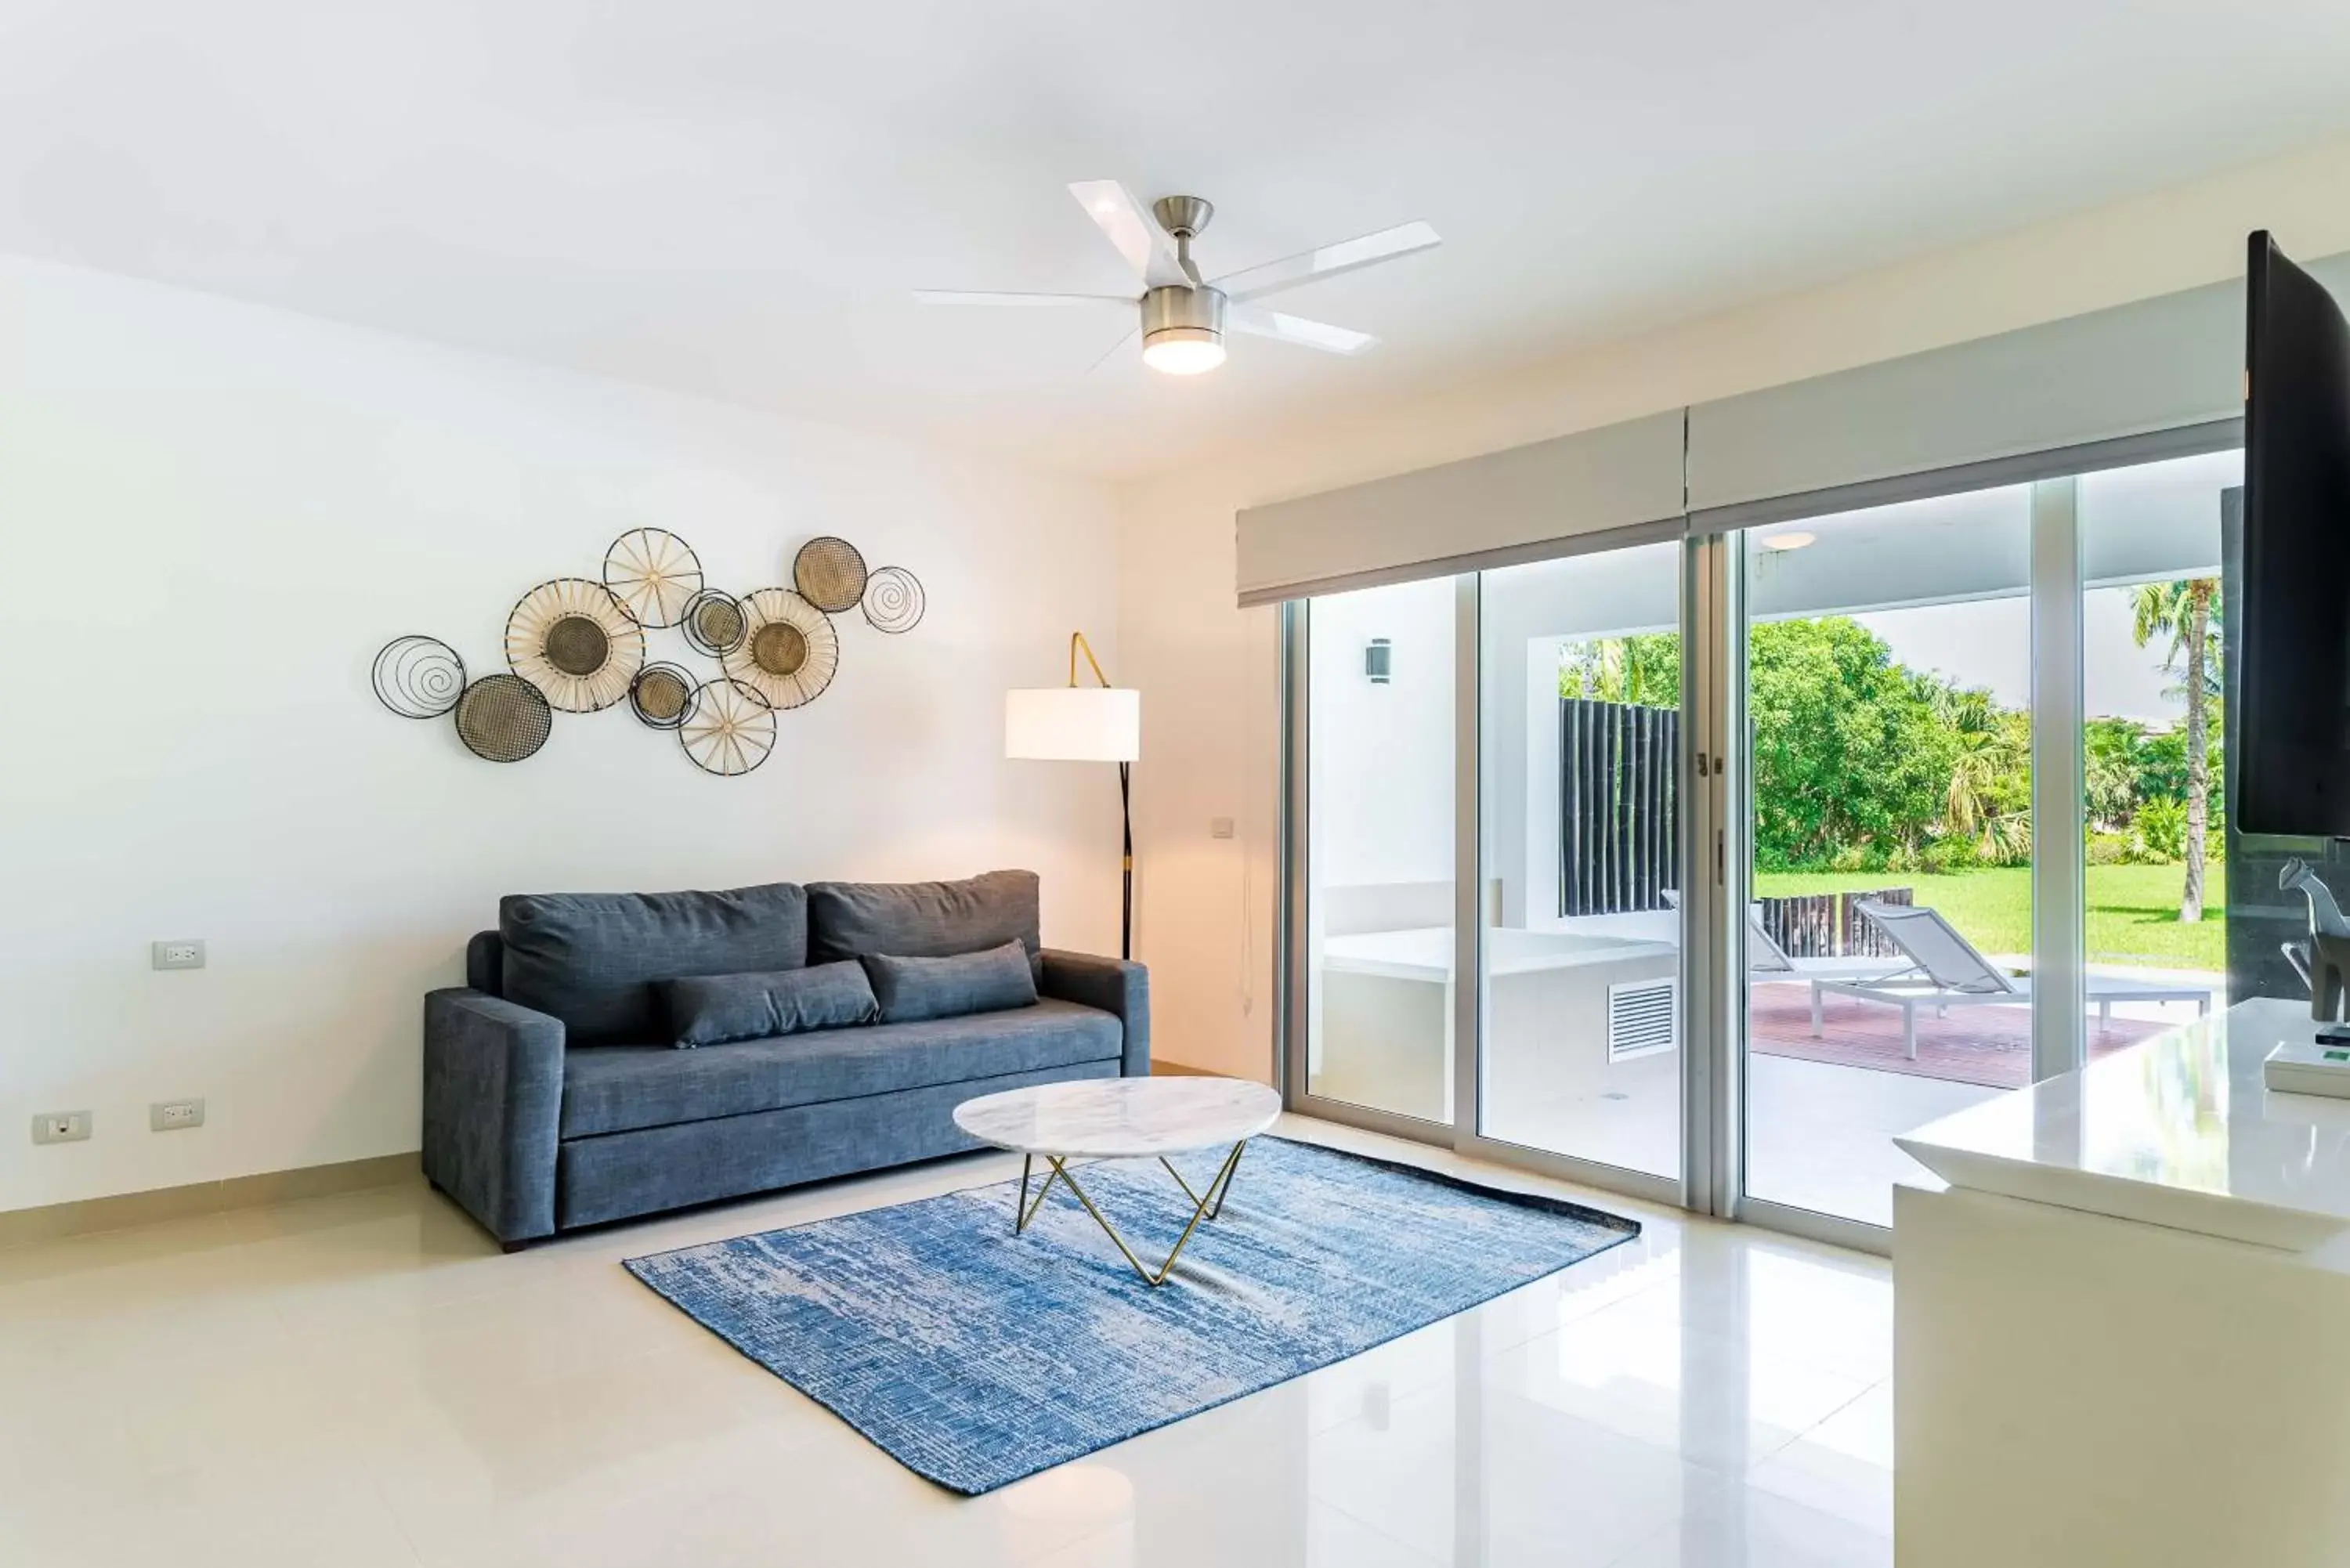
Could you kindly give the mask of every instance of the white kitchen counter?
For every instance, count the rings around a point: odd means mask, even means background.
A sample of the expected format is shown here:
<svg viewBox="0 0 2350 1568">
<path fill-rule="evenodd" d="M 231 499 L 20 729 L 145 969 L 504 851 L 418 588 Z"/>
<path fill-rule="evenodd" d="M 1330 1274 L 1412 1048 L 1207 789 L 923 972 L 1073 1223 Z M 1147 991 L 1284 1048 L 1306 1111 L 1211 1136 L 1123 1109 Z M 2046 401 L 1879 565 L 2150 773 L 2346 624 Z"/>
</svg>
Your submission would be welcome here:
<svg viewBox="0 0 2350 1568">
<path fill-rule="evenodd" d="M 1951 1116 L 1894 1141 L 1950 1185 L 2293 1251 L 2318 1248 L 2350 1228 L 2350 1100 L 2270 1093 L 2262 1081 L 2262 1061 L 2282 1039 L 2305 1037 L 2314 1029 L 2305 1002 L 2249 1001 L 2072 1072 Z"/>
<path fill-rule="evenodd" d="M 2341 1486 L 2341 1459 L 2350 1442 L 2350 1103 L 2266 1092 L 2259 1064 L 2279 1037 L 2313 1029 L 2305 1002 L 2250 1002 L 2055 1079 L 1955 1115 L 1897 1141 L 1952 1186 L 1895 1189 L 1897 1560 L 1905 1568 L 2233 1568 L 2350 1564 L 2350 1489 Z"/>
</svg>

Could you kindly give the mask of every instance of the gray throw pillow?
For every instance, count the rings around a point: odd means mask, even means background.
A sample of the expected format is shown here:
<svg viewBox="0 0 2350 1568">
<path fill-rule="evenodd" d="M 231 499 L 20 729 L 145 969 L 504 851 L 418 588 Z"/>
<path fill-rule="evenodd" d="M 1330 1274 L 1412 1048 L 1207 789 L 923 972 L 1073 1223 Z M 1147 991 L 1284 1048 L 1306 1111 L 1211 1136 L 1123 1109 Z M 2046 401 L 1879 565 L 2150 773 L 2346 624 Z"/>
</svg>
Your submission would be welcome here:
<svg viewBox="0 0 2350 1568">
<path fill-rule="evenodd" d="M 860 964 L 842 961 L 788 971 L 674 978 L 659 983 L 679 1049 L 869 1023 L 880 1015 L 876 995 Z"/>
<path fill-rule="evenodd" d="M 1025 1007 L 1036 1004 L 1038 995 L 1024 943 L 1015 940 L 984 950 L 943 957 L 906 957 L 868 954 L 861 957 L 885 1023 L 915 1022 Z"/>
</svg>

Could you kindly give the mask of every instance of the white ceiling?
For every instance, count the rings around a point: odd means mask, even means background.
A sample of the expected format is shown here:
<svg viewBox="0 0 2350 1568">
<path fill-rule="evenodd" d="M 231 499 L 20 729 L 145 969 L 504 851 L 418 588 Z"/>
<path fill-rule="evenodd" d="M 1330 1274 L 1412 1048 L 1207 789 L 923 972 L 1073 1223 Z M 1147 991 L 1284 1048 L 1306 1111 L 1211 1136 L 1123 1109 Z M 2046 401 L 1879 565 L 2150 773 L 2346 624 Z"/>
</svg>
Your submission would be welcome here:
<svg viewBox="0 0 2350 1568">
<path fill-rule="evenodd" d="M 1842 275 L 2350 131 L 2350 7 L 2338 0 L 1981 0 L 1928 6 L 1874 0 L 1358 0 L 1165 5 L 892 0 L 816 5 L 799 0 L 11 0 L 0 7 L 0 248 L 148 276 L 442 341 L 813 416 L 955 441 L 1095 472 L 1131 474 L 1302 415 L 1446 385 L 1592 340 Z M 1087 376 L 1128 317 L 920 307 L 914 286 L 1119 291 L 1123 268 L 1063 187 L 1120 177 L 1144 197 L 1196 192 L 1220 208 L 1200 251 L 1214 273 L 1416 217 L 1445 234 L 1443 249 L 1284 296 L 1282 307 L 1379 334 L 1385 346 L 1355 361 L 1240 338 L 1222 371 L 1185 382 L 1150 375 L 1128 353 Z"/>
</svg>

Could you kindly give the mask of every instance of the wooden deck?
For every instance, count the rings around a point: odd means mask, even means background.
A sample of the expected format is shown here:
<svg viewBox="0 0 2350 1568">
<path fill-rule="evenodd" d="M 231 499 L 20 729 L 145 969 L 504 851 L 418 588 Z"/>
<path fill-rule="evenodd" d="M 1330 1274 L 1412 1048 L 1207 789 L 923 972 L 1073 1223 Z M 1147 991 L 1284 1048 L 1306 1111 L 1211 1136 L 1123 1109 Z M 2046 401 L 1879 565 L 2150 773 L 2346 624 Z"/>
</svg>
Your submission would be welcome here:
<svg viewBox="0 0 2350 1568">
<path fill-rule="evenodd" d="M 2022 1088 L 2030 1079 L 2030 1010 L 2027 1005 L 1964 1007 L 1939 1019 L 1921 1008 L 1917 1021 L 1918 1055 L 1914 1062 L 1904 1055 L 1900 1009 L 1832 996 L 1825 1000 L 1822 1036 L 1811 1035 L 1808 985 L 1767 982 L 1751 990 L 1749 1047 L 1759 1054 L 1923 1076 L 1995 1088 Z M 2088 1050 L 2092 1060 L 2161 1032 L 2169 1024 L 2116 1017 L 2101 1029 L 2092 1014 L 2088 1022 Z"/>
</svg>

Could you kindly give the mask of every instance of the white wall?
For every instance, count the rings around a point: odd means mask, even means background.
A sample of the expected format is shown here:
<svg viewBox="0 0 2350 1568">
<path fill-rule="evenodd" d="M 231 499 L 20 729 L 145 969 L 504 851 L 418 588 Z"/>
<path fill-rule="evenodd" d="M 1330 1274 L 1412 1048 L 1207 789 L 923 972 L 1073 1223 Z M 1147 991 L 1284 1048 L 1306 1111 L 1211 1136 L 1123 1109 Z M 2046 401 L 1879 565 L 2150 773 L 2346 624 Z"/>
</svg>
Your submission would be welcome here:
<svg viewBox="0 0 2350 1568">
<path fill-rule="evenodd" d="M 2270 226 L 2291 254 L 2321 256 L 2350 247 L 2350 143 L 2345 140 L 1857 275 L 1592 348 L 1436 397 L 1335 410 L 1292 427 L 1265 430 L 1247 445 L 1194 455 L 1180 472 L 1127 489 L 1121 571 L 1127 669 L 1183 680 L 1179 701 L 1146 686 L 1146 764 L 1139 774 L 1138 858 L 1152 886 L 1139 929 L 1139 954 L 1151 964 L 1159 1016 L 1182 1018 L 1181 1032 L 1161 1036 L 1161 1054 L 1191 1064 L 1263 1077 L 1272 1075 L 1271 1005 L 1277 884 L 1278 759 L 1275 611 L 1234 609 L 1233 515 L 1240 509 L 2239 275 L 2248 230 Z M 1196 840 L 1210 815 L 1236 815 L 1253 830 L 1233 851 L 1205 857 Z M 1236 947 L 1222 933 L 1263 932 Z"/>
<path fill-rule="evenodd" d="M 83 271 L 0 262 L 0 1210 L 414 1149 L 421 992 L 459 979 L 461 946 L 507 891 L 726 886 L 777 878 L 939 877 L 1017 864 L 1043 873 L 1047 940 L 1115 951 L 1117 791 L 1110 769 L 1001 760 L 1003 690 L 1062 680 L 1067 632 L 1082 626 L 1116 668 L 1117 535 L 1110 493 L 838 431 L 529 368 Z M 812 533 L 837 533 L 921 576 L 930 611 L 913 634 L 887 638 L 848 617 L 838 679 L 813 706 L 782 716 L 776 754 L 747 778 L 711 778 L 624 710 L 557 717 L 547 747 L 524 764 L 493 766 L 463 751 L 448 724 L 395 719 L 369 693 L 370 657 L 390 635 L 421 630 L 452 642 L 477 673 L 499 667 L 503 619 L 520 593 L 550 576 L 596 576 L 608 541 L 642 524 L 671 528 L 697 547 L 712 582 L 740 590 L 788 580 L 790 554 Z M 93 1109 L 90 1143 L 35 1148 L 27 1136 L 36 1111 Z M 192 974 L 149 971 L 151 939 L 205 938 L 211 967 Z M 146 1104 L 179 1095 L 209 1100 L 203 1130 L 150 1134 Z M 1233 658 L 1200 690 L 1221 694 L 1248 684 Z M 671 633 L 654 633 L 662 654 L 700 668 Z"/>
</svg>

